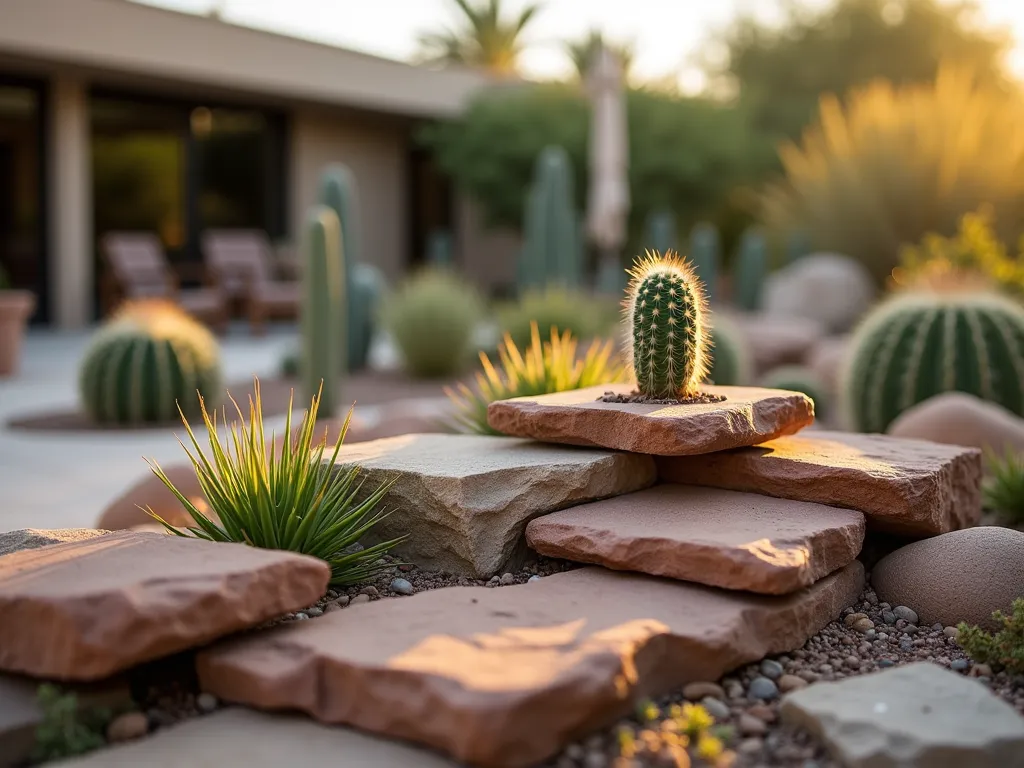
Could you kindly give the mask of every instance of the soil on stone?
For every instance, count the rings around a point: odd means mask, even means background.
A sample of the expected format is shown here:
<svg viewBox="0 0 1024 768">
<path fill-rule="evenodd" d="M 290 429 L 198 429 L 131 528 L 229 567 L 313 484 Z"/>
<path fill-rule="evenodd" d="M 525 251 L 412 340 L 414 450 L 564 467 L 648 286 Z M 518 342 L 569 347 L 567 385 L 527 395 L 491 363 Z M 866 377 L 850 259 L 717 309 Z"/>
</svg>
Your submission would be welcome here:
<svg viewBox="0 0 1024 768">
<path fill-rule="evenodd" d="M 637 391 L 626 394 L 619 394 L 612 392 L 607 392 L 597 400 L 600 402 L 626 404 L 675 405 L 687 405 L 720 403 L 726 400 L 726 396 L 702 392 L 688 398 L 655 398 L 644 395 Z"/>
</svg>

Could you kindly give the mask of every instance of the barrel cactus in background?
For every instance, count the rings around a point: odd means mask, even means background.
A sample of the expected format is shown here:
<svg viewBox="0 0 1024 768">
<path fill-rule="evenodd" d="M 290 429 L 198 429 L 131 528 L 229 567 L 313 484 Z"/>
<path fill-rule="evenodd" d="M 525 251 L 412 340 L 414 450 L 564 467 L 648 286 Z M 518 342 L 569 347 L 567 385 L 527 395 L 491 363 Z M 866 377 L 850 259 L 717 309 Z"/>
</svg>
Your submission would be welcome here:
<svg viewBox="0 0 1024 768">
<path fill-rule="evenodd" d="M 828 389 L 815 372 L 806 366 L 794 365 L 787 365 L 778 367 L 768 372 L 759 383 L 762 387 L 800 392 L 808 396 L 814 403 L 815 415 L 817 419 L 827 418 L 830 414 L 830 406 L 826 393 Z"/>
<path fill-rule="evenodd" d="M 733 282 L 734 302 L 739 309 L 750 312 L 757 311 L 761 306 L 763 288 L 768 269 L 768 250 L 766 238 L 762 232 L 756 229 L 748 229 L 742 237 L 734 265 Z"/>
<path fill-rule="evenodd" d="M 631 362 L 640 395 L 656 399 L 683 399 L 696 396 L 710 364 L 709 339 L 706 324 L 706 301 L 702 287 L 690 264 L 674 253 L 662 255 L 648 251 L 645 257 L 636 262 L 630 272 L 631 279 L 624 304 L 632 339 Z"/>
<path fill-rule="evenodd" d="M 353 371 L 366 367 L 374 330 L 374 322 L 382 294 L 383 277 L 377 267 L 362 263 L 361 240 L 359 221 L 357 188 L 354 175 L 346 165 L 333 164 L 326 167 L 321 176 L 318 202 L 334 210 L 340 224 L 345 267 L 346 310 L 341 321 L 345 329 L 346 370 Z"/>
<path fill-rule="evenodd" d="M 883 432 L 904 410 L 942 392 L 962 391 L 1003 406 L 1018 415 L 1024 415 L 1024 308 L 1011 300 L 989 293 L 945 293 L 915 292 L 896 296 L 873 309 L 854 333 L 841 379 L 845 414 L 852 427 L 865 432 Z"/>
<path fill-rule="evenodd" d="M 733 386 L 749 384 L 754 366 L 748 343 L 741 329 L 725 316 L 715 314 L 711 320 L 710 339 L 712 360 L 708 376 L 708 382 L 716 385 Z"/>
<path fill-rule="evenodd" d="M 675 217 L 670 210 L 662 209 L 651 213 L 645 221 L 644 238 L 645 247 L 657 252 L 664 253 L 678 250 L 678 241 Z"/>
<path fill-rule="evenodd" d="M 706 295 L 709 300 L 713 302 L 717 299 L 717 282 L 720 260 L 720 242 L 718 230 L 714 225 L 706 222 L 700 222 L 691 230 L 689 256 L 698 278 L 704 286 Z"/>
<path fill-rule="evenodd" d="M 343 252 L 342 235 L 338 218 L 333 209 L 320 204 L 309 211 L 304 247 L 305 267 L 303 274 L 304 297 L 301 314 L 302 350 L 300 369 L 305 398 L 311 400 L 319 394 L 321 409 L 327 418 L 334 416 L 338 405 L 341 362 L 344 358 L 345 335 L 343 331 L 343 319 L 345 315 L 345 264 L 347 260 Z"/>
<path fill-rule="evenodd" d="M 526 203 L 524 221 L 524 241 L 519 268 L 520 289 L 540 288 L 553 284 L 570 289 L 577 288 L 582 281 L 583 253 L 579 217 L 575 210 L 571 163 L 564 148 L 553 146 L 544 149 L 537 159 L 533 181 Z"/>
<path fill-rule="evenodd" d="M 128 303 L 95 335 L 86 351 L 79 370 L 79 389 L 83 409 L 94 421 L 105 424 L 137 425 L 169 423 L 179 419 L 178 407 L 187 419 L 197 418 L 201 415 L 200 396 L 211 410 L 219 405 L 223 393 L 219 345 L 211 332 L 197 321 L 169 302 L 151 299 Z"/>
</svg>

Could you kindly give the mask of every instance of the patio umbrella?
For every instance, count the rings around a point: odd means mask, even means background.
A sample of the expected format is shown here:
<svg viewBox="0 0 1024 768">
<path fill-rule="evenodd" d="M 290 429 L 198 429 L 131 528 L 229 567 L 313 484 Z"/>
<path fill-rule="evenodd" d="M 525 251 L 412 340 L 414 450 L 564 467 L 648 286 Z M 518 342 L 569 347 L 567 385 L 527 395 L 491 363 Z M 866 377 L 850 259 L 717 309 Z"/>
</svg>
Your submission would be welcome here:
<svg viewBox="0 0 1024 768">
<path fill-rule="evenodd" d="M 592 105 L 592 117 L 589 148 L 590 178 L 586 234 L 599 251 L 598 284 L 602 291 L 618 293 L 624 281 L 618 254 L 626 240 L 630 198 L 628 178 L 629 153 L 623 67 L 616 54 L 603 45 L 596 53 L 587 76 L 587 86 Z"/>
</svg>

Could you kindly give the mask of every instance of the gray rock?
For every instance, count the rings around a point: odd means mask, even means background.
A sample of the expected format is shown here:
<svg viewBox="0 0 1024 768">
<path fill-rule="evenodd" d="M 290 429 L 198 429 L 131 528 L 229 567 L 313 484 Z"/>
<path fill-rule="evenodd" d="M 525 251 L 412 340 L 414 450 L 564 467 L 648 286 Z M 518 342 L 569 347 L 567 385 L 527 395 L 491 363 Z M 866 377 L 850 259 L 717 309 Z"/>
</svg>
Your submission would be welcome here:
<svg viewBox="0 0 1024 768">
<path fill-rule="evenodd" d="M 882 618 L 884 622 L 888 625 L 895 625 L 897 618 L 894 612 L 887 609 L 882 611 Z"/>
<path fill-rule="evenodd" d="M 951 662 L 950 667 L 955 671 L 965 671 L 969 668 L 970 664 L 966 659 L 956 659 Z"/>
<path fill-rule="evenodd" d="M 503 573 L 500 579 L 500 584 L 503 586 L 510 586 L 516 583 L 513 574 L 509 573 Z"/>
<path fill-rule="evenodd" d="M 778 680 L 784 673 L 784 668 L 778 661 L 771 659 L 766 659 L 761 662 L 760 670 L 763 675 L 771 680 Z"/>
<path fill-rule="evenodd" d="M 196 706 L 201 712 L 208 713 L 214 711 L 218 705 L 218 700 L 216 696 L 207 692 L 201 692 L 196 698 Z"/>
<path fill-rule="evenodd" d="M 349 600 L 351 605 L 362 604 L 370 603 L 370 599 L 369 595 L 363 594 L 359 594 Z"/>
<path fill-rule="evenodd" d="M 790 694 L 782 701 L 781 712 L 784 722 L 806 729 L 824 742 L 836 759 L 848 768 L 951 768 L 968 765 L 974 768 L 1021 768 L 1024 764 L 1024 720 L 1008 705 L 983 686 L 932 663 L 922 662 L 868 675 L 853 677 L 834 683 L 821 683 Z"/>
<path fill-rule="evenodd" d="M 533 575 L 529 577 L 528 582 L 533 582 L 540 581 L 542 577 L 539 575 Z"/>
<path fill-rule="evenodd" d="M 756 677 L 751 682 L 748 688 L 748 696 L 752 699 L 761 699 L 767 701 L 775 700 L 779 694 L 778 688 L 773 680 L 764 677 Z"/>
<path fill-rule="evenodd" d="M 707 696 L 699 702 L 716 721 L 720 721 L 727 720 L 730 716 L 730 709 L 725 703 L 714 697 Z"/>
<path fill-rule="evenodd" d="M 410 595 L 414 593 L 414 587 L 409 581 L 403 578 L 394 578 L 390 585 L 390 589 L 394 592 L 401 595 Z"/>
<path fill-rule="evenodd" d="M 314 606 L 309 608 L 305 612 L 309 618 L 322 616 L 324 612 L 320 607 Z"/>
<path fill-rule="evenodd" d="M 73 528 L 71 529 L 22 529 L 4 533 L 0 533 L 0 556 L 23 550 L 34 549 L 49 545 L 72 542 L 83 541 L 110 533 L 104 530 L 83 528 Z"/>
<path fill-rule="evenodd" d="M 900 619 L 903 619 L 911 624 L 918 625 L 918 616 L 916 612 L 905 606 L 897 606 L 893 609 L 893 613 Z"/>
</svg>

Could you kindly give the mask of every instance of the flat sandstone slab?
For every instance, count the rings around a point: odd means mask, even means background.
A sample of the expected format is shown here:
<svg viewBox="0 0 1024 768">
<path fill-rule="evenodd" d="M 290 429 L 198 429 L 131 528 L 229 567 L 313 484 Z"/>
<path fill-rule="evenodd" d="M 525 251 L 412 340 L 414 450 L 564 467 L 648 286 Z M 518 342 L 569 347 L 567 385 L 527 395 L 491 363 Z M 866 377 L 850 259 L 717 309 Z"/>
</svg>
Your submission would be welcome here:
<svg viewBox="0 0 1024 768">
<path fill-rule="evenodd" d="M 512 436 L 532 438 L 546 442 L 605 448 L 659 456 L 678 456 L 710 453 L 743 446 L 755 445 L 785 435 L 793 434 L 814 421 L 813 402 L 802 393 L 770 389 L 706 386 L 702 391 L 727 397 L 723 402 L 670 405 L 602 402 L 598 399 L 607 392 L 626 395 L 633 391 L 633 385 L 604 385 L 585 389 L 539 396 L 524 397 L 492 403 L 487 410 L 490 427 Z"/>
<path fill-rule="evenodd" d="M 319 559 L 278 551 L 264 550 L 240 544 L 215 543 L 153 533 L 119 532 L 89 539 L 16 552 L 0 559 L 0 669 L 51 679 L 88 681 L 102 678 L 135 665 L 194 647 L 312 604 L 326 591 L 331 568 Z"/>
<path fill-rule="evenodd" d="M 526 554 L 525 526 L 532 517 L 576 504 L 639 490 L 654 484 L 656 472 L 652 457 L 556 446 L 504 437 L 436 434 L 414 434 L 343 446 L 338 459 L 339 472 L 359 465 L 364 478 L 363 495 L 367 495 L 388 479 L 396 481 L 381 503 L 392 512 L 374 528 L 370 541 L 387 540 L 408 534 L 408 539 L 395 552 L 419 566 L 484 579 L 511 567 Z"/>
<path fill-rule="evenodd" d="M 912 536 L 931 536 L 974 525 L 981 517 L 982 453 L 977 449 L 875 435 L 821 431 L 786 437 L 759 446 L 705 456 L 657 459 L 661 480 L 766 494 L 789 499 L 816 502 L 859 510 L 866 515 L 869 528 Z"/>
<path fill-rule="evenodd" d="M 526 768 L 547 759 L 569 742 L 629 711 L 638 701 L 698 680 L 711 680 L 745 663 L 797 648 L 858 598 L 864 584 L 863 568 L 857 561 L 806 590 L 784 598 L 735 593 L 651 577 L 587 568 L 557 574 L 532 583 L 501 588 L 461 587 L 426 591 L 409 598 L 377 601 L 314 619 L 231 640 L 200 652 L 196 660 L 201 688 L 229 701 L 264 709 L 297 709 L 327 723 L 347 724 L 378 734 L 428 745 L 472 765 L 487 768 Z"/>
<path fill-rule="evenodd" d="M 663 484 L 640 492 L 575 507 L 535 519 L 527 527 L 527 544 L 543 555 L 736 590 L 745 590 L 765 594 L 787 594 L 808 586 L 854 560 L 862 548 L 866 524 L 861 512 L 732 491 L 681 485 Z"/>
</svg>

